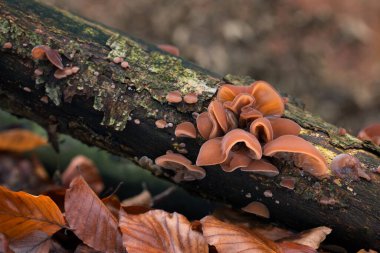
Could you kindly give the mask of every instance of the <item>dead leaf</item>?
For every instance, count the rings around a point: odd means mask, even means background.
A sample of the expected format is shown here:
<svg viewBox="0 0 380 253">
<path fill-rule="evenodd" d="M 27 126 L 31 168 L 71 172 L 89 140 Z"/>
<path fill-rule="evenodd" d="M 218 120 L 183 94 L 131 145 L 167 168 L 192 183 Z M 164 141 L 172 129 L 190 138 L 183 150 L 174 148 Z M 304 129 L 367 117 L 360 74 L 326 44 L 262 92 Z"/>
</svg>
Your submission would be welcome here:
<svg viewBox="0 0 380 253">
<path fill-rule="evenodd" d="M 52 188 L 42 194 L 51 198 L 60 209 L 63 213 L 64 211 L 64 202 L 66 191 L 66 189 L 58 186 L 53 186 Z"/>
<path fill-rule="evenodd" d="M 208 252 L 208 246 L 206 241 L 202 235 L 196 231 L 192 230 L 190 222 L 183 215 L 176 213 L 171 214 L 161 210 L 154 210 L 138 215 L 129 215 L 122 209 L 120 213 L 120 218 L 119 225 L 123 235 L 123 243 L 129 253 L 183 253 L 204 253 Z"/>
<path fill-rule="evenodd" d="M 331 233 L 332 229 L 329 228 L 324 226 L 320 226 L 322 227 L 313 228 L 313 229 L 306 230 L 296 235 L 291 237 L 285 238 L 281 241 L 285 241 L 292 242 L 308 246 L 314 249 L 318 249 L 321 243 L 325 240 L 327 235 Z"/>
<path fill-rule="evenodd" d="M 102 201 L 105 205 L 107 207 L 117 220 L 119 219 L 119 213 L 121 205 L 118 197 L 114 194 L 111 195 L 107 197 L 102 199 Z"/>
<path fill-rule="evenodd" d="M 137 195 L 130 198 L 126 199 L 121 202 L 121 205 L 126 207 L 129 206 L 140 206 L 151 207 L 153 202 L 152 199 L 152 197 L 149 191 L 145 189 L 141 192 L 141 193 Z"/>
<path fill-rule="evenodd" d="M 76 247 L 78 248 L 76 248 L 74 253 L 101 253 L 101 252 L 94 249 L 84 244 L 81 244 Z"/>
<path fill-rule="evenodd" d="M 13 192 L 5 188 L 0 186 L 0 233 L 4 233 L 11 242 L 16 239 L 22 238 L 37 230 L 41 231 L 49 235 L 51 235 L 60 229 L 65 226 L 65 221 L 61 212 L 55 203 L 47 196 L 36 196 L 23 192 Z"/>
<path fill-rule="evenodd" d="M 69 188 L 66 193 L 65 198 L 65 211 L 66 218 L 70 227 L 77 236 L 86 244 L 99 251 L 110 252 L 123 252 L 123 250 L 121 234 L 118 228 L 118 222 L 117 220 L 89 186 L 85 181 L 83 177 L 79 176 L 72 181 Z"/>
<path fill-rule="evenodd" d="M 317 253 L 317 251 L 311 247 L 296 243 L 292 242 L 282 242 L 277 245 L 282 249 L 282 253 Z"/>
<path fill-rule="evenodd" d="M 62 182 L 65 187 L 69 187 L 71 181 L 75 178 L 80 175 L 84 178 L 87 183 L 95 193 L 99 194 L 104 188 L 104 184 L 102 179 L 99 173 L 98 169 L 92 161 L 84 156 L 80 155 L 73 158 L 68 166 L 62 175 Z"/>
<path fill-rule="evenodd" d="M 259 235 L 255 234 L 251 231 L 246 230 L 245 228 L 223 222 L 219 220 L 212 216 L 206 216 L 201 220 L 203 233 L 208 243 L 216 247 L 219 253 L 247 252 L 268 253 L 280 253 L 281 251 L 279 247 L 274 242 L 264 238 Z"/>
<path fill-rule="evenodd" d="M 37 148 L 41 146 L 47 145 L 46 139 L 28 130 L 22 129 L 13 129 L 0 132 L 0 151 L 21 153 L 22 152 L 27 152 Z"/>
<path fill-rule="evenodd" d="M 10 251 L 9 246 L 8 240 L 4 234 L 0 233 L 0 252 L 3 253 L 11 253 L 11 249 Z"/>
<path fill-rule="evenodd" d="M 370 249 L 368 251 L 363 249 L 360 250 L 356 253 L 377 253 L 377 251 Z"/>
<path fill-rule="evenodd" d="M 15 253 L 26 253 L 24 252 L 33 253 L 42 253 L 49 252 L 51 247 L 52 247 L 52 242 L 50 236 L 45 233 L 41 231 L 33 231 L 33 232 L 29 234 L 22 238 L 15 240 L 11 242 L 10 247 Z"/>
</svg>

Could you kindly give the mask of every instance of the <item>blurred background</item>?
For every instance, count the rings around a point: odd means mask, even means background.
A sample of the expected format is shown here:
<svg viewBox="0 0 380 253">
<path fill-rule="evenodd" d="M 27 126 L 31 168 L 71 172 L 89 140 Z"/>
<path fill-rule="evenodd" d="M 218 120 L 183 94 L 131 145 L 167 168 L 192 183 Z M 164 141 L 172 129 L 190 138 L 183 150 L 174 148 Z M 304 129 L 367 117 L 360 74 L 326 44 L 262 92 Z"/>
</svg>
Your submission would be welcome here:
<svg viewBox="0 0 380 253">
<path fill-rule="evenodd" d="M 181 56 L 222 75 L 229 73 L 250 76 L 268 81 L 283 92 L 301 99 L 309 110 L 330 122 L 345 128 L 355 135 L 362 126 L 380 120 L 380 0 L 367 0 L 363 1 L 351 0 L 340 1 L 332 0 L 307 1 L 301 0 L 258 0 L 254 1 L 244 0 L 226 0 L 222 1 L 202 0 L 183 1 L 173 0 L 156 1 L 152 0 L 43 0 L 47 3 L 70 11 L 79 15 L 128 33 L 152 43 L 170 43 L 180 48 Z"/>
</svg>

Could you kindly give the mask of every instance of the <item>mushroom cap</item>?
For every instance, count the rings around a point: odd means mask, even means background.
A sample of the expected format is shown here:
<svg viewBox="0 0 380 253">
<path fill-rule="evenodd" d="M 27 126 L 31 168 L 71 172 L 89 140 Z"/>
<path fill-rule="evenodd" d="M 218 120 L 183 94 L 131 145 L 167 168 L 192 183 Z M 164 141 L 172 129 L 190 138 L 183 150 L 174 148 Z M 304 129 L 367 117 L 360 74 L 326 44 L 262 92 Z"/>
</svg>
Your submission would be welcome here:
<svg viewBox="0 0 380 253">
<path fill-rule="evenodd" d="M 248 91 L 250 87 L 251 86 L 237 86 L 230 84 L 223 84 L 219 89 L 217 95 L 217 100 L 221 101 L 222 102 L 229 101 L 233 101 L 236 96 L 241 93 L 249 93 Z"/>
<path fill-rule="evenodd" d="M 175 182 L 186 181 L 191 181 L 204 178 L 206 174 L 205 170 L 202 168 L 191 164 L 191 161 L 182 155 L 173 153 L 168 153 L 164 155 L 156 158 L 155 161 L 156 165 L 176 172 L 176 176 L 174 178 Z"/>
<path fill-rule="evenodd" d="M 253 107 L 255 103 L 255 98 L 249 94 L 245 93 L 240 93 L 232 100 L 234 101 L 227 101 L 223 103 L 223 105 L 225 108 L 230 110 L 236 114 L 240 114 L 242 108 L 245 107 Z"/>
<path fill-rule="evenodd" d="M 212 139 L 206 141 L 201 147 L 197 158 L 196 165 L 201 166 L 212 165 L 224 163 L 227 159 L 232 148 L 238 143 L 244 143 L 246 148 L 248 148 L 249 152 L 249 156 L 254 159 L 260 159 L 262 155 L 261 146 L 259 142 L 254 135 L 241 129 L 235 129 L 228 132 L 225 136 Z"/>
<path fill-rule="evenodd" d="M 208 109 L 209 114 L 214 117 L 217 123 L 223 131 L 224 132 L 226 133 L 229 129 L 226 113 L 222 103 L 216 100 L 214 100 L 209 104 Z"/>
<path fill-rule="evenodd" d="M 209 113 L 207 112 L 202 112 L 201 115 L 200 113 L 196 119 L 196 122 L 197 128 L 201 136 L 205 139 L 209 139 L 210 134 L 213 128 L 213 124 L 209 116 Z"/>
<path fill-rule="evenodd" d="M 166 96 L 166 100 L 170 103 L 180 103 L 182 100 L 181 93 L 178 91 L 170 91 Z"/>
<path fill-rule="evenodd" d="M 301 129 L 301 127 L 295 122 L 289 119 L 281 118 L 269 118 L 273 131 L 273 138 L 275 139 L 283 135 L 297 135 L 300 133 Z"/>
<path fill-rule="evenodd" d="M 248 166 L 252 160 L 249 156 L 249 153 L 245 150 L 239 150 L 235 152 L 231 151 L 228 158 L 225 162 L 221 164 L 221 168 L 226 172 L 231 172 L 239 168 L 243 168 Z"/>
<path fill-rule="evenodd" d="M 161 119 L 157 120 L 155 122 L 156 127 L 162 129 L 166 127 L 167 123 L 165 120 Z"/>
<path fill-rule="evenodd" d="M 40 45 L 35 47 L 32 49 L 32 57 L 35 59 L 44 59 L 45 57 L 46 56 L 49 61 L 55 66 L 60 69 L 63 70 L 64 68 L 61 57 L 57 50 L 52 49 L 48 46 L 44 45 Z"/>
<path fill-rule="evenodd" d="M 193 124 L 194 123 L 188 122 L 183 122 L 179 124 L 178 124 L 175 130 L 175 135 L 178 137 L 183 137 L 196 138 L 196 130 Z"/>
<path fill-rule="evenodd" d="M 255 214 L 256 215 L 265 218 L 270 218 L 270 214 L 268 209 L 264 204 L 260 202 L 255 201 L 242 208 L 241 209 L 246 212 Z"/>
<path fill-rule="evenodd" d="M 285 110 L 283 100 L 277 91 L 268 83 L 264 81 L 257 81 L 251 84 L 250 94 L 256 99 L 255 107 L 266 116 L 266 115 L 279 116 L 283 116 Z"/>
<path fill-rule="evenodd" d="M 358 134 L 358 138 L 362 140 L 367 140 L 371 141 L 377 145 L 380 145 L 380 123 L 374 123 L 362 129 Z"/>
<path fill-rule="evenodd" d="M 364 178 L 369 181 L 372 179 L 362 170 L 362 167 L 360 161 L 355 157 L 348 154 L 338 154 L 332 161 L 330 165 L 330 167 L 333 173 L 337 176 L 341 178 L 354 180 L 358 180 L 360 176 L 361 177 Z"/>
<path fill-rule="evenodd" d="M 179 56 L 180 54 L 180 52 L 178 48 L 172 45 L 168 44 L 158 44 L 157 47 L 164 51 L 166 51 L 166 52 L 171 54 L 175 56 Z"/>
<path fill-rule="evenodd" d="M 288 189 L 293 190 L 295 187 L 296 182 L 296 178 L 292 177 L 282 177 L 280 183 L 281 186 Z"/>
<path fill-rule="evenodd" d="M 186 94 L 183 99 L 185 103 L 190 104 L 194 104 L 198 102 L 198 95 L 195 93 L 188 93 L 190 94 Z"/>
<path fill-rule="evenodd" d="M 247 125 L 256 119 L 263 117 L 263 114 L 259 111 L 255 109 L 252 107 L 243 107 L 239 116 L 239 124 L 242 128 L 243 127 Z"/>
<path fill-rule="evenodd" d="M 324 178 L 329 176 L 329 171 L 324 158 L 320 152 L 309 142 L 297 136 L 291 135 L 283 135 L 266 144 L 263 149 L 264 156 L 273 156 L 277 153 L 281 152 L 285 152 L 296 153 L 295 164 L 312 175 L 318 178 Z"/>
<path fill-rule="evenodd" d="M 250 133 L 251 133 L 256 136 L 256 137 L 258 140 L 262 140 L 266 143 L 272 140 L 273 140 L 273 132 L 271 124 L 269 120 L 265 118 L 259 118 L 255 120 L 250 124 Z"/>
<path fill-rule="evenodd" d="M 241 171 L 251 172 L 262 175 L 266 176 L 271 177 L 277 176 L 279 174 L 279 170 L 272 164 L 263 160 L 251 160 L 251 161 L 247 167 L 241 168 Z"/>
</svg>

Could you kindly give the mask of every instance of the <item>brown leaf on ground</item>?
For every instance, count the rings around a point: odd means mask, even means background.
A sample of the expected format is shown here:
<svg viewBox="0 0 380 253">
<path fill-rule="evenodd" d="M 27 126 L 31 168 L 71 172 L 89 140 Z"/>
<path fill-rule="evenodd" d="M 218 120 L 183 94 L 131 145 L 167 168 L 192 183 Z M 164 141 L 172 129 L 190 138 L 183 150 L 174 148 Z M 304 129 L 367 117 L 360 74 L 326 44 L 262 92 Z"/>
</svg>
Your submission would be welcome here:
<svg viewBox="0 0 380 253">
<path fill-rule="evenodd" d="M 119 219 L 119 213 L 121 205 L 118 197 L 114 194 L 111 195 L 107 197 L 102 199 L 102 201 L 105 205 L 107 207 L 117 220 Z"/>
<path fill-rule="evenodd" d="M 317 250 L 316 250 L 312 248 L 311 247 L 296 243 L 290 242 L 282 242 L 277 245 L 282 249 L 282 253 L 317 253 Z"/>
<path fill-rule="evenodd" d="M 28 130 L 22 129 L 13 129 L 0 132 L 0 151 L 11 152 L 16 152 L 18 153 L 30 151 L 37 148 L 41 146 L 47 145 L 46 139 Z"/>
<path fill-rule="evenodd" d="M 8 240 L 4 234 L 0 233 L 0 252 L 5 253 L 11 253 L 11 251 L 9 247 L 9 243 Z"/>
<path fill-rule="evenodd" d="M 75 178 L 80 175 L 84 178 L 87 183 L 95 193 L 99 194 L 104 188 L 104 184 L 102 179 L 99 173 L 98 169 L 92 161 L 86 157 L 81 155 L 78 155 L 72 159 L 70 163 L 62 175 L 62 182 L 65 187 L 69 187 L 71 181 Z"/>
<path fill-rule="evenodd" d="M 41 231 L 50 236 L 51 235 L 60 229 L 65 226 L 65 221 L 61 212 L 57 206 L 49 197 L 43 196 L 36 196 L 23 192 L 13 192 L 5 188 L 0 186 L 0 232 L 6 235 L 8 239 L 12 242 L 17 239 L 22 238 L 37 230 Z"/>
<path fill-rule="evenodd" d="M 56 186 L 52 186 L 49 190 L 43 193 L 43 195 L 45 195 L 51 198 L 59 208 L 63 213 L 64 211 L 64 203 L 66 191 L 66 189 L 62 187 Z"/>
<path fill-rule="evenodd" d="M 209 244 L 215 246 L 219 253 L 232 253 L 237 252 L 241 253 L 245 252 L 270 253 L 280 253 L 281 249 L 274 242 L 267 239 L 259 235 L 245 229 L 245 228 L 223 222 L 219 220 L 212 216 L 206 216 L 201 220 L 203 233 L 208 243 Z"/>
<path fill-rule="evenodd" d="M 101 252 L 94 249 L 84 244 L 81 244 L 76 247 L 78 248 L 76 248 L 74 253 L 101 253 Z"/>
<path fill-rule="evenodd" d="M 118 221 L 94 192 L 85 181 L 83 177 L 79 176 L 72 181 L 69 188 L 66 193 L 65 198 L 65 211 L 66 218 L 70 227 L 77 236 L 86 244 L 99 251 L 110 252 L 123 252 L 124 250 L 122 243 L 121 233 L 118 228 Z"/>
<path fill-rule="evenodd" d="M 331 233 L 332 229 L 329 228 L 324 226 L 320 226 L 322 227 L 313 228 L 313 229 L 306 230 L 296 235 L 291 237 L 285 238 L 281 241 L 293 242 L 296 243 L 310 247 L 314 249 L 318 249 L 320 245 L 325 239 L 327 235 Z"/>
<path fill-rule="evenodd" d="M 135 215 L 128 215 L 122 208 L 120 215 L 120 220 L 119 225 L 123 235 L 123 243 L 129 253 L 138 253 L 142 252 L 149 253 L 177 253 L 181 252 L 188 253 L 204 253 L 208 252 L 208 246 L 206 241 L 202 234 L 192 230 L 191 223 L 183 215 L 176 213 L 171 214 L 161 210 L 153 210 L 143 214 Z"/>
<path fill-rule="evenodd" d="M 151 207 L 153 202 L 152 200 L 152 196 L 148 190 L 144 189 L 141 193 L 135 196 L 126 199 L 121 202 L 121 205 L 126 207 L 129 206 L 140 206 Z"/>
<path fill-rule="evenodd" d="M 33 231 L 33 232 L 29 234 L 22 238 L 15 240 L 11 242 L 10 247 L 15 253 L 24 253 L 26 252 L 31 253 L 42 253 L 49 252 L 49 251 L 52 246 L 52 241 L 50 236 L 45 233 L 41 231 Z"/>
</svg>

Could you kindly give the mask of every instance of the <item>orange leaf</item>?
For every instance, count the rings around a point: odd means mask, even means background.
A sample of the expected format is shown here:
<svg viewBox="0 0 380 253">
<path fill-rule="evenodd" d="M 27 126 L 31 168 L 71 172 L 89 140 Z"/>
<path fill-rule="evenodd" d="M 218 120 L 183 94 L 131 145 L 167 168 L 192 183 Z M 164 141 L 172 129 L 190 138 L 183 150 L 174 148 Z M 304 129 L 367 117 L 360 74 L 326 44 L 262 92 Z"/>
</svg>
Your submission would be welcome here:
<svg viewBox="0 0 380 253">
<path fill-rule="evenodd" d="M 264 253 L 278 253 L 282 251 L 280 250 L 274 242 L 252 233 L 252 231 L 249 231 L 241 227 L 223 222 L 217 219 L 212 216 L 206 216 L 201 220 L 203 233 L 207 241 L 210 245 L 214 245 L 219 253 L 249 252 Z"/>
<path fill-rule="evenodd" d="M 102 199 L 103 204 L 107 207 L 117 220 L 119 219 L 119 213 L 121 205 L 118 197 L 114 194 L 111 195 Z"/>
<path fill-rule="evenodd" d="M 207 243 L 202 235 L 196 231 L 192 231 L 191 223 L 183 215 L 176 213 L 171 214 L 161 210 L 154 210 L 138 215 L 129 215 L 121 208 L 120 215 L 120 220 L 119 225 L 123 235 L 123 243 L 129 253 L 138 253 L 142 252 L 147 253 L 177 253 L 181 252 L 192 253 L 204 253 L 208 252 L 208 247 Z"/>
<path fill-rule="evenodd" d="M 22 129 L 13 129 L 0 132 L 0 151 L 17 152 L 25 152 L 30 151 L 44 145 L 47 145 L 47 140 L 41 137 L 42 136 L 37 135 L 32 132 L 28 130 Z"/>
<path fill-rule="evenodd" d="M 153 203 L 152 197 L 150 192 L 148 190 L 144 189 L 141 193 L 132 197 L 125 199 L 121 202 L 121 204 L 123 207 L 132 206 L 138 206 L 151 207 Z"/>
<path fill-rule="evenodd" d="M 8 240 L 5 235 L 0 233 L 0 252 L 5 253 L 9 253 L 12 251 L 9 248 L 9 244 Z"/>
<path fill-rule="evenodd" d="M 104 188 L 104 184 L 97 168 L 93 162 L 85 156 L 79 155 L 72 159 L 70 163 L 62 175 L 62 182 L 64 186 L 68 188 L 72 180 L 78 176 L 82 175 L 93 191 L 94 190 L 98 195 Z"/>
<path fill-rule="evenodd" d="M 51 235 L 66 225 L 61 212 L 57 206 L 49 197 L 43 196 L 36 196 L 23 192 L 13 192 L 5 188 L 0 186 L 0 233 L 4 233 L 11 241 L 21 238 L 36 230 L 42 231 L 49 235 Z"/>
<path fill-rule="evenodd" d="M 77 236 L 86 244 L 98 251 L 111 252 L 123 252 L 122 240 L 120 231 L 118 229 L 118 222 L 117 220 L 89 186 L 85 181 L 81 175 L 72 181 L 69 188 L 66 193 L 65 198 L 65 215 L 70 227 Z"/>
<path fill-rule="evenodd" d="M 318 252 L 314 249 L 308 246 L 296 243 L 290 242 L 281 242 L 277 245 L 282 249 L 283 253 L 316 253 Z"/>
</svg>

